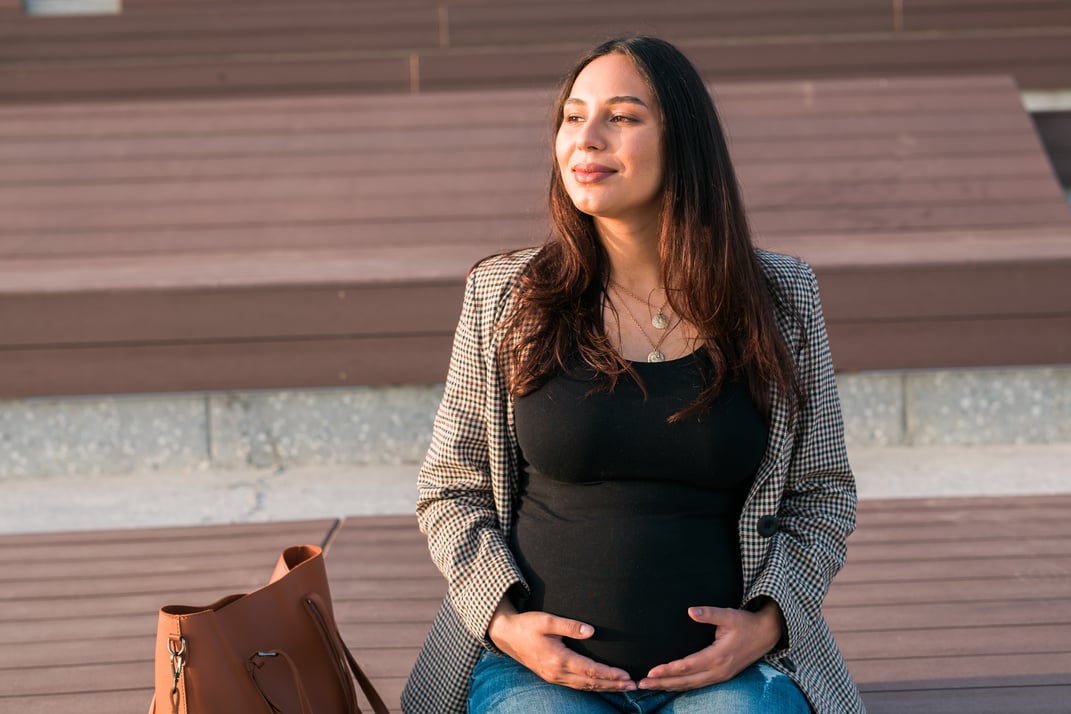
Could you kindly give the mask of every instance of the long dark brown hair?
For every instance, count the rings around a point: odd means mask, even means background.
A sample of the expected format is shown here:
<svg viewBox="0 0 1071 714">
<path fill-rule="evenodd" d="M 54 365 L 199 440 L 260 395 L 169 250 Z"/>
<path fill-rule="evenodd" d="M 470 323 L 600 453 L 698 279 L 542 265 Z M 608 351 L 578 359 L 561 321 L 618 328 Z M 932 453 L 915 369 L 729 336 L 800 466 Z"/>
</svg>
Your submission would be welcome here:
<svg viewBox="0 0 1071 714">
<path fill-rule="evenodd" d="M 752 397 L 761 414 L 769 421 L 771 387 L 788 396 L 793 409 L 801 397 L 794 364 L 774 321 L 771 298 L 755 249 L 722 128 L 709 92 L 692 63 L 671 44 L 657 38 L 640 36 L 608 40 L 581 58 L 562 82 L 552 125 L 555 135 L 563 120 L 563 106 L 579 73 L 593 60 L 613 53 L 630 58 L 656 97 L 661 114 L 664 180 L 659 243 L 662 277 L 673 311 L 698 329 L 699 338 L 712 368 L 703 390 L 692 404 L 671 418 L 671 422 L 706 412 L 718 395 L 726 377 L 747 379 Z M 516 398 L 535 390 L 577 354 L 603 377 L 603 386 L 611 390 L 623 373 L 638 376 L 612 345 L 603 327 L 603 302 L 611 269 L 591 216 L 578 211 L 567 193 L 555 158 L 550 177 L 549 200 L 552 234 L 519 280 L 514 308 L 503 324 L 502 357 L 507 368 L 510 393 Z"/>
</svg>

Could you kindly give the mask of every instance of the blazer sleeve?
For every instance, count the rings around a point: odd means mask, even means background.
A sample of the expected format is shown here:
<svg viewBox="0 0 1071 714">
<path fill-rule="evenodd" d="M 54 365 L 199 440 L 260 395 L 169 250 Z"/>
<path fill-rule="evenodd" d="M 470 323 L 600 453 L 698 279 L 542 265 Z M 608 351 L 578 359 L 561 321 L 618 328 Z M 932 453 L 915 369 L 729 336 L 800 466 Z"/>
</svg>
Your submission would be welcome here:
<svg viewBox="0 0 1071 714">
<path fill-rule="evenodd" d="M 808 299 L 800 300 L 800 338 L 796 343 L 797 372 L 804 399 L 791 432 L 783 490 L 777 512 L 778 530 L 772 535 L 766 562 L 744 598 L 750 603 L 761 596 L 770 597 L 780 605 L 785 620 L 786 633 L 775 655 L 783 654 L 808 637 L 814 627 L 822 621 L 821 606 L 832 579 L 845 563 L 846 541 L 855 528 L 856 498 L 855 481 L 847 457 L 840 405 L 816 277 L 809 267 L 801 263 Z"/>
<path fill-rule="evenodd" d="M 431 443 L 418 477 L 417 515 L 420 528 L 428 537 L 431 557 L 448 582 L 448 597 L 467 630 L 488 647 L 494 649 L 486 633 L 492 614 L 506 591 L 515 584 L 524 582 L 502 531 L 497 512 L 494 464 L 508 446 L 491 440 L 496 431 L 490 424 L 507 407 L 503 376 L 497 372 L 492 326 L 509 293 L 509 280 L 489 281 L 477 266 L 468 277 L 462 311 L 456 330 L 444 394 L 435 418 Z M 498 488 L 509 489 L 508 483 Z"/>
</svg>

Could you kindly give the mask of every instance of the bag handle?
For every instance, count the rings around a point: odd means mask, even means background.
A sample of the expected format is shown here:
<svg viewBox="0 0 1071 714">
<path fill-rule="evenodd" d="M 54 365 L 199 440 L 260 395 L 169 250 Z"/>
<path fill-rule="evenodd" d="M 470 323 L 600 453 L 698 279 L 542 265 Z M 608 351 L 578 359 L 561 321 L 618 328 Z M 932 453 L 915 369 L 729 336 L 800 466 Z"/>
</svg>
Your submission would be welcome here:
<svg viewBox="0 0 1071 714">
<path fill-rule="evenodd" d="M 271 700 L 261 687 L 256 675 L 257 671 L 262 667 L 264 659 L 278 657 L 288 666 L 301 706 L 301 714 L 313 714 L 312 708 L 307 695 L 303 682 L 291 657 L 285 652 L 281 650 L 255 652 L 247 661 L 247 667 L 251 679 L 258 692 L 268 706 L 270 711 L 275 712 L 281 711 Z"/>
</svg>

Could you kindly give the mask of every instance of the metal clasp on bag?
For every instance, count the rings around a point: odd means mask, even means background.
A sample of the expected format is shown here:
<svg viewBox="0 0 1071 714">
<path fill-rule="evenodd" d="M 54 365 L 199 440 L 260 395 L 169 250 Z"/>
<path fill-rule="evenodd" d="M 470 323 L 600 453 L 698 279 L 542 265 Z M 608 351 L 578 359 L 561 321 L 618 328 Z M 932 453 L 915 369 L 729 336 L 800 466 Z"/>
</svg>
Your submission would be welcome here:
<svg viewBox="0 0 1071 714">
<path fill-rule="evenodd" d="M 178 683 L 184 667 L 187 648 L 187 644 L 184 637 L 178 637 L 179 646 L 177 650 L 175 647 L 175 638 L 172 637 L 168 639 L 168 650 L 170 657 L 171 668 L 173 675 L 173 687 L 170 694 L 174 695 L 178 690 Z"/>
</svg>

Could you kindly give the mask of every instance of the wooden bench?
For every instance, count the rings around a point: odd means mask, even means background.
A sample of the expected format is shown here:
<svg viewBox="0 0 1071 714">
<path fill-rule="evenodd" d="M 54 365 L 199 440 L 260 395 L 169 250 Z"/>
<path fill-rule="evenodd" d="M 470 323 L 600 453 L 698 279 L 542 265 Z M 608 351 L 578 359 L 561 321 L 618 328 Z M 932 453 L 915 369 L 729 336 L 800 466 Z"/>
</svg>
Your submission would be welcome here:
<svg viewBox="0 0 1071 714">
<path fill-rule="evenodd" d="M 264 584 L 281 547 L 302 542 L 325 544 L 336 612 L 343 634 L 391 706 L 397 709 L 401 689 L 445 588 L 428 556 L 425 542 L 410 515 L 287 523 L 0 536 L 0 710 L 28 714 L 63 711 L 97 714 L 144 711 L 151 694 L 156 608 L 167 603 L 206 604 L 227 593 L 248 591 Z M 1022 710 L 1038 714 L 1065 713 L 1071 690 L 1071 624 L 1067 604 L 1071 598 L 1071 495 L 1036 497 L 871 501 L 861 503 L 858 532 L 850 540 L 848 563 L 828 594 L 825 611 L 871 714 L 900 714 L 905 711 L 988 714 Z"/>
<path fill-rule="evenodd" d="M 13 4 L 0 8 L 0 101 L 67 101 L 78 98 L 138 98 L 438 90 L 442 89 L 540 87 L 552 85 L 580 52 L 608 36 L 632 32 L 654 32 L 680 43 L 712 81 L 727 81 L 854 76 L 938 76 L 986 73 L 1011 74 L 1023 88 L 1066 88 L 1071 80 L 1071 8 L 1062 0 L 830 0 L 712 3 L 700 0 L 653 5 L 642 0 L 532 3 L 483 0 L 411 0 L 407 2 L 314 0 L 303 2 L 225 0 L 215 3 L 127 0 L 119 16 L 24 18 Z"/>
<path fill-rule="evenodd" d="M 543 241 L 549 98 L 536 89 L 423 94 L 0 106 L 0 325 L 0 396 L 440 382 L 444 374 L 464 276 L 471 263 L 486 254 Z M 1061 363 L 1071 359 L 1071 213 L 1010 77 L 956 78 L 719 84 L 715 87 L 759 244 L 808 258 L 819 272 L 837 368 L 858 369 Z"/>
</svg>

